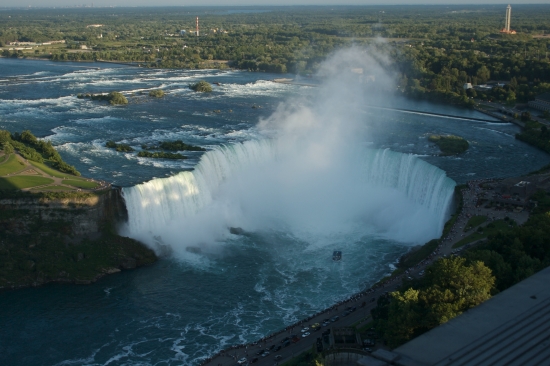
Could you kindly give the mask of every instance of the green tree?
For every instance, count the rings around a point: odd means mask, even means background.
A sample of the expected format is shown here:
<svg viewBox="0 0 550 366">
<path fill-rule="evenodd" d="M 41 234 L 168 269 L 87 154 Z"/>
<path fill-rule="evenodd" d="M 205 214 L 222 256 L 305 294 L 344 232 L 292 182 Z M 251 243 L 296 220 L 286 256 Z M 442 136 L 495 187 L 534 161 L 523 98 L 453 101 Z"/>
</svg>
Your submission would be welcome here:
<svg viewBox="0 0 550 366">
<path fill-rule="evenodd" d="M 414 285 L 418 288 L 409 287 L 408 289 L 391 293 L 390 301 L 386 311 L 382 310 L 373 313 L 377 329 L 381 330 L 384 340 L 393 348 L 426 331 L 446 322 L 467 310 L 478 305 L 491 297 L 491 292 L 495 283 L 495 278 L 492 274 L 491 270 L 480 261 L 474 261 L 467 265 L 465 258 L 452 256 L 454 257 L 440 259 L 427 269 L 426 277 Z"/>
<path fill-rule="evenodd" d="M 478 69 L 476 74 L 479 82 L 483 82 L 481 83 L 488 81 L 490 78 L 490 72 L 487 66 L 483 65 Z"/>
<path fill-rule="evenodd" d="M 8 155 L 14 152 L 14 148 L 13 147 L 10 143 L 11 142 L 7 141 L 3 143 L 3 149 L 4 153 Z"/>
</svg>

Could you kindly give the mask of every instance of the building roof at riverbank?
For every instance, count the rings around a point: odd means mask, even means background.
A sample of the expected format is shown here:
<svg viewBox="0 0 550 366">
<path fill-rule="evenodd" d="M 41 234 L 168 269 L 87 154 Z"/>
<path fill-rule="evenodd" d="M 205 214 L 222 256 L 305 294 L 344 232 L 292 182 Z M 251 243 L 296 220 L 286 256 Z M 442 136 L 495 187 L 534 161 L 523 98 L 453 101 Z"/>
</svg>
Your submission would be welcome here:
<svg viewBox="0 0 550 366">
<path fill-rule="evenodd" d="M 520 365 L 545 363 L 550 357 L 550 287 L 550 266 L 478 306 L 396 349 L 392 352 L 396 357 L 395 363 L 401 365 L 470 365 L 485 364 Z"/>
</svg>

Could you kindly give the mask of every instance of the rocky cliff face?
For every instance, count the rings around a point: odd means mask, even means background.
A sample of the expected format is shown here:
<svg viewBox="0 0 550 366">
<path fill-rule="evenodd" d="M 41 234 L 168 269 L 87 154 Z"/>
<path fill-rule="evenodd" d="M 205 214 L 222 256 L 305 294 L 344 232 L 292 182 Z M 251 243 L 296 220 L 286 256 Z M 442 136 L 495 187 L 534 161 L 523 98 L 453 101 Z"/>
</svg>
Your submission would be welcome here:
<svg viewBox="0 0 550 366">
<path fill-rule="evenodd" d="M 127 214 L 124 202 L 120 195 L 120 191 L 114 189 L 100 195 L 82 194 L 71 197 L 53 198 L 36 197 L 4 199 L 0 199 L 0 227 L 11 233 L 19 235 L 31 234 L 38 224 L 55 224 L 64 223 L 62 233 L 70 240 L 80 240 L 85 237 L 98 237 L 106 224 L 119 223 L 125 220 Z"/>
<path fill-rule="evenodd" d="M 127 212 L 119 190 L 114 189 L 100 194 L 45 194 L 40 197 L 32 195 L 18 198 L 0 199 L 0 288 L 38 285 L 52 281 L 79 283 L 90 283 L 104 275 L 134 268 L 154 262 L 156 258 L 154 253 L 142 244 L 132 239 L 122 237 L 116 234 L 116 226 L 126 220 Z"/>
</svg>

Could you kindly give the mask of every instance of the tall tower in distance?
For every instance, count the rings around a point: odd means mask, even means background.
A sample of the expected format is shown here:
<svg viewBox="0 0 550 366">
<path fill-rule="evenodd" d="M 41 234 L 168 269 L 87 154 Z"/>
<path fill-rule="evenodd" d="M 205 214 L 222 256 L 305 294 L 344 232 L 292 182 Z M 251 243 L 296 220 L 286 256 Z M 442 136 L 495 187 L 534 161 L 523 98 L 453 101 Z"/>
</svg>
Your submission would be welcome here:
<svg viewBox="0 0 550 366">
<path fill-rule="evenodd" d="M 505 29 L 508 34 L 510 31 L 511 13 L 511 5 L 508 5 L 506 9 L 506 14 Z"/>
<path fill-rule="evenodd" d="M 501 33 L 510 34 L 516 34 L 516 31 L 510 29 L 511 21 L 511 5 L 508 5 L 506 9 L 505 27 L 500 31 Z"/>
<path fill-rule="evenodd" d="M 196 20 L 196 36 L 199 37 L 199 18 L 197 15 Z"/>
</svg>

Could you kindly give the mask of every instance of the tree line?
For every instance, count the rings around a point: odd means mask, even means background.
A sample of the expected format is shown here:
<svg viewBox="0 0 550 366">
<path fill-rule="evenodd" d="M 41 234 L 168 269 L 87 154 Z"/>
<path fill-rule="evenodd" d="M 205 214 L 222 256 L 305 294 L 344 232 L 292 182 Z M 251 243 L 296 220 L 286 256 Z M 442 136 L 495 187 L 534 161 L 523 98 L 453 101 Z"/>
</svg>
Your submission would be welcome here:
<svg viewBox="0 0 550 366">
<path fill-rule="evenodd" d="M 7 10 L 0 14 L 0 45 L 16 40 L 37 42 L 63 38 L 67 44 L 31 50 L 30 55 L 49 57 L 54 60 L 88 61 L 105 60 L 136 62 L 148 67 L 175 68 L 225 68 L 229 66 L 247 70 L 280 73 L 309 74 L 315 73 L 323 59 L 332 52 L 348 45 L 365 45 L 373 42 L 376 37 L 385 38 L 392 46 L 390 53 L 396 70 L 400 75 L 399 90 L 409 96 L 449 101 L 466 105 L 473 104 L 471 97 L 512 103 L 529 101 L 537 94 L 550 90 L 550 71 L 548 54 L 550 38 L 538 37 L 550 31 L 550 5 L 514 5 L 512 24 L 518 35 L 499 34 L 504 22 L 505 7 L 488 5 L 442 6 L 280 7 L 245 9 L 251 12 L 232 13 L 220 8 L 156 8 Z M 463 88 L 465 83 L 482 84 L 490 80 L 505 81 L 500 87 L 484 91 Z M 24 57 L 25 51 L 4 50 L 3 55 L 9 57 Z M 200 38 L 193 34 L 197 14 L 201 25 Z M 91 51 L 77 49 L 85 44 Z M 87 27 L 91 24 L 101 24 L 101 27 Z"/>
</svg>

